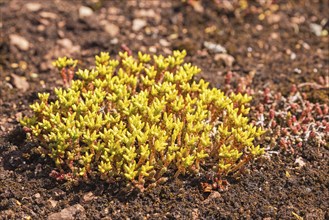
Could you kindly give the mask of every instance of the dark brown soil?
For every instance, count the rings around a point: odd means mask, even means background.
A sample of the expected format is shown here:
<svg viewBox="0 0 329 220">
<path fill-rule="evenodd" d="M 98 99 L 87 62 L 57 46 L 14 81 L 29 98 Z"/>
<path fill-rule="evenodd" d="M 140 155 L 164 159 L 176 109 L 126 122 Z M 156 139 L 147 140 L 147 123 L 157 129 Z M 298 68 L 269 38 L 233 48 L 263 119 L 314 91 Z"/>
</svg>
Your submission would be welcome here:
<svg viewBox="0 0 329 220">
<path fill-rule="evenodd" d="M 82 67 L 92 66 L 93 57 L 101 51 L 108 51 L 115 57 L 124 43 L 135 54 L 139 51 L 168 55 L 173 49 L 186 49 L 188 53 L 187 60 L 203 69 L 202 77 L 210 81 L 212 85 L 221 88 L 226 73 L 231 70 L 237 78 L 255 74 L 251 85 L 254 91 L 268 88 L 276 92 L 289 93 L 292 84 L 296 84 L 313 102 L 329 103 L 329 53 L 328 24 L 329 4 L 328 0 L 275 1 L 237 1 L 214 0 L 192 1 L 130 0 L 126 1 L 104 0 L 0 0 L 1 17 L 0 60 L 0 219 L 199 219 L 329 219 L 329 148 L 308 142 L 293 153 L 279 151 L 262 158 L 256 163 L 249 165 L 239 178 L 229 180 L 229 190 L 204 193 L 200 186 L 205 180 L 203 176 L 183 176 L 143 193 L 125 191 L 118 185 L 110 185 L 100 182 L 73 186 L 64 182 L 57 182 L 48 175 L 54 167 L 53 162 L 32 151 L 34 144 L 28 142 L 17 120 L 30 112 L 28 106 L 36 100 L 38 92 L 47 91 L 62 85 L 61 78 L 50 62 L 60 56 L 69 56 L 79 60 Z M 231 64 L 227 61 L 228 57 L 221 58 L 216 52 L 205 46 L 205 42 L 220 44 L 236 60 Z M 93 13 L 85 18 L 78 14 L 82 5 L 93 9 Z M 314 24 L 321 28 L 319 36 L 315 33 Z M 23 37 L 18 43 L 14 41 L 15 35 Z M 242 7 L 245 2 L 249 3 L 247 8 Z M 299 158 L 306 164 L 300 165 Z"/>
</svg>

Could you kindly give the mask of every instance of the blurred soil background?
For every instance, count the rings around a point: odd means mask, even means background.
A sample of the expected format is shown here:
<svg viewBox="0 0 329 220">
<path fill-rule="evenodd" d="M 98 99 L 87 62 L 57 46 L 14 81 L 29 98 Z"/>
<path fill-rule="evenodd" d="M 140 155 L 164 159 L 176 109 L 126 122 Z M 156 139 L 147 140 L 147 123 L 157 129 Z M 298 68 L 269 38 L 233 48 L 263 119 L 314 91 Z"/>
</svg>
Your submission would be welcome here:
<svg viewBox="0 0 329 220">
<path fill-rule="evenodd" d="M 205 177 L 190 176 L 180 177 L 144 193 L 123 191 L 118 185 L 110 185 L 100 182 L 75 186 L 52 179 L 49 174 L 55 165 L 47 158 L 42 158 L 33 150 L 33 144 L 26 141 L 18 120 L 29 112 L 28 106 L 37 100 L 37 92 L 50 92 L 53 88 L 62 86 L 61 78 L 51 62 L 59 56 L 68 56 L 80 60 L 79 67 L 92 68 L 94 56 L 107 50 L 113 58 L 124 48 L 129 48 L 135 56 L 138 51 L 167 55 L 176 49 L 188 51 L 187 61 L 202 68 L 201 77 L 211 82 L 212 86 L 225 89 L 229 83 L 231 89 L 246 90 L 240 86 L 248 86 L 249 92 L 268 91 L 273 95 L 280 93 L 284 96 L 289 96 L 297 89 L 306 101 L 323 106 L 329 102 L 329 42 L 328 38 L 329 22 L 329 0 L 302 0 L 298 1 L 262 0 L 249 1 L 243 0 L 186 0 L 125 0 L 0 0 L 0 215 L 0 219 L 265 219 L 329 219 L 329 175 L 328 130 L 321 130 L 322 142 L 306 141 L 297 147 L 292 143 L 288 150 L 280 148 L 280 142 L 273 142 L 267 154 L 256 163 L 248 165 L 240 177 L 228 180 L 230 184 L 227 190 L 213 190 L 206 192 L 200 187 Z M 314 119 L 325 125 L 329 114 L 323 110 L 323 116 Z M 258 105 L 263 101 L 261 95 L 256 95 L 253 102 Z M 227 82 L 228 76 L 232 77 L 232 83 Z"/>
</svg>

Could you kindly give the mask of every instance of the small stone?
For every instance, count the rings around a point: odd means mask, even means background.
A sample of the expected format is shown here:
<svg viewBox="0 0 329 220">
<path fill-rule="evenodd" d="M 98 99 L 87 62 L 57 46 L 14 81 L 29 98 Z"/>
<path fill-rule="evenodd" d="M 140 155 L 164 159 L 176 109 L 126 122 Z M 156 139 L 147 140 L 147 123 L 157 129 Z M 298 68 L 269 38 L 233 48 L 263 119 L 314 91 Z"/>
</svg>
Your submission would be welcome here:
<svg viewBox="0 0 329 220">
<path fill-rule="evenodd" d="M 311 46 L 305 42 L 302 43 L 303 48 L 307 50 L 311 49 Z"/>
<path fill-rule="evenodd" d="M 120 13 L 120 9 L 114 6 L 114 5 L 110 5 L 112 6 L 107 9 L 107 13 L 111 15 L 116 15 Z"/>
<path fill-rule="evenodd" d="M 47 28 L 43 25 L 39 25 L 38 24 L 37 29 L 39 32 L 42 32 Z"/>
<path fill-rule="evenodd" d="M 297 157 L 294 163 L 298 165 L 299 169 L 300 168 L 306 165 L 306 163 L 304 162 L 302 157 Z"/>
<path fill-rule="evenodd" d="M 281 15 L 277 14 L 272 14 L 268 16 L 267 19 L 268 23 L 270 24 L 279 23 L 281 19 Z"/>
<path fill-rule="evenodd" d="M 306 18 L 304 16 L 300 15 L 296 17 L 293 17 L 291 18 L 291 22 L 294 24 L 301 24 L 305 22 L 306 20 Z"/>
<path fill-rule="evenodd" d="M 83 200 L 84 202 L 88 202 L 98 197 L 94 196 L 95 195 L 91 192 L 89 192 L 83 195 Z"/>
<path fill-rule="evenodd" d="M 143 17 L 154 18 L 158 15 L 157 14 L 153 9 L 140 9 L 142 10 L 138 10 L 134 12 L 135 17 Z"/>
<path fill-rule="evenodd" d="M 77 216 L 78 214 L 79 219 L 86 219 L 85 209 L 80 204 L 76 204 L 76 205 L 71 206 L 62 210 L 59 212 L 50 214 L 47 219 L 50 220 L 59 220 L 57 219 L 65 220 L 69 220 L 78 219 Z"/>
<path fill-rule="evenodd" d="M 203 2 L 200 1 L 189 1 L 189 3 L 193 8 L 196 12 L 201 13 L 205 12 L 204 11 L 204 9 L 201 3 Z"/>
<path fill-rule="evenodd" d="M 15 69 L 19 67 L 19 64 L 17 63 L 11 63 L 10 66 L 11 68 Z"/>
<path fill-rule="evenodd" d="M 290 55 L 290 59 L 293 60 L 295 60 L 297 56 L 296 53 L 292 52 Z"/>
<path fill-rule="evenodd" d="M 145 20 L 141 19 L 134 19 L 133 22 L 132 27 L 133 31 L 138 31 L 145 27 L 147 24 L 147 22 Z"/>
<path fill-rule="evenodd" d="M 276 40 L 280 38 L 280 35 L 278 33 L 274 32 L 270 34 L 270 37 L 274 40 Z"/>
<path fill-rule="evenodd" d="M 40 71 L 44 72 L 47 71 L 52 68 L 52 65 L 50 61 L 45 61 L 41 62 L 39 66 L 40 70 Z"/>
<path fill-rule="evenodd" d="M 163 51 L 164 53 L 170 55 L 168 54 L 172 54 L 172 51 L 171 50 L 167 48 L 163 48 Z"/>
<path fill-rule="evenodd" d="M 74 53 L 79 52 L 81 48 L 80 49 L 80 45 L 74 45 L 72 41 L 70 39 L 66 38 L 62 39 L 61 39 L 57 41 L 57 44 L 61 47 L 62 51 L 60 51 L 64 54 L 70 54 L 70 55 Z"/>
<path fill-rule="evenodd" d="M 25 51 L 29 49 L 29 42 L 23 37 L 15 34 L 11 34 L 9 37 L 10 41 L 11 44 L 17 47 L 21 50 Z"/>
<path fill-rule="evenodd" d="M 200 213 L 199 209 L 195 208 L 192 210 L 192 219 L 195 220 L 200 219 Z"/>
<path fill-rule="evenodd" d="M 79 9 L 79 17 L 82 18 L 91 16 L 93 14 L 93 10 L 90 8 L 85 6 L 81 6 Z"/>
<path fill-rule="evenodd" d="M 27 91 L 29 87 L 29 83 L 27 81 L 25 77 L 22 77 L 15 74 L 11 74 L 12 80 L 13 85 L 17 88 L 23 91 L 23 92 Z"/>
<path fill-rule="evenodd" d="M 40 19 L 38 20 L 41 24 L 45 26 L 49 26 L 50 25 L 50 21 L 47 19 L 45 18 Z"/>
<path fill-rule="evenodd" d="M 322 26 L 318 24 L 314 23 L 311 23 L 310 26 L 311 32 L 313 32 L 316 36 L 320 37 L 322 34 Z"/>
<path fill-rule="evenodd" d="M 170 46 L 170 43 L 165 39 L 160 39 L 159 42 L 161 46 L 166 47 Z"/>
<path fill-rule="evenodd" d="M 26 7 L 28 11 L 33 12 L 39 11 L 41 8 L 41 4 L 37 3 L 29 3 L 25 4 L 25 6 Z"/>
<path fill-rule="evenodd" d="M 208 198 L 209 199 L 213 200 L 214 199 L 222 197 L 221 196 L 219 192 L 217 191 L 212 191 Z"/>
<path fill-rule="evenodd" d="M 226 47 L 225 49 L 222 45 L 210 42 L 205 41 L 204 44 L 204 45 L 207 49 L 216 53 L 225 53 L 227 52 Z"/>
<path fill-rule="evenodd" d="M 55 208 L 57 205 L 58 201 L 51 199 L 50 199 L 47 201 L 50 206 L 50 207 Z"/>
<path fill-rule="evenodd" d="M 111 37 L 113 37 L 119 34 L 120 30 L 118 26 L 114 24 L 106 22 L 103 27 L 104 31 L 108 33 Z"/>
<path fill-rule="evenodd" d="M 34 196 L 34 198 L 38 198 L 37 199 L 41 197 L 40 193 L 36 193 Z"/>
<path fill-rule="evenodd" d="M 57 43 L 61 46 L 65 48 L 69 49 L 73 47 L 73 44 L 71 40 L 67 38 L 63 38 L 65 39 L 58 40 Z"/>
<path fill-rule="evenodd" d="M 22 112 L 19 112 L 15 114 L 15 117 L 16 121 L 20 121 L 23 117 L 23 116 Z"/>
<path fill-rule="evenodd" d="M 66 194 L 63 190 L 56 188 L 52 191 L 52 196 L 56 199 L 63 199 L 63 198 Z"/>
<path fill-rule="evenodd" d="M 157 48 L 153 46 L 152 45 L 149 49 L 149 52 L 154 53 L 158 52 L 157 51 Z"/>
<path fill-rule="evenodd" d="M 25 61 L 19 61 L 19 66 L 21 70 L 26 70 L 28 65 Z"/>
<path fill-rule="evenodd" d="M 118 44 L 119 41 L 118 38 L 114 38 L 110 40 L 110 44 L 114 45 Z"/>
<path fill-rule="evenodd" d="M 235 59 L 234 57 L 228 54 L 222 53 L 220 54 L 216 54 L 214 58 L 216 61 L 220 61 L 224 62 L 225 66 L 230 67 L 232 67 L 233 63 L 234 63 Z"/>
<path fill-rule="evenodd" d="M 217 191 L 212 191 L 210 195 L 209 194 L 208 198 L 203 201 L 204 205 L 205 204 L 211 203 L 209 202 L 214 199 L 219 198 L 221 197 L 220 193 Z"/>
<path fill-rule="evenodd" d="M 54 13 L 50 12 L 40 12 L 40 16 L 43 18 L 52 19 L 56 19 L 57 17 L 58 16 Z"/>
</svg>

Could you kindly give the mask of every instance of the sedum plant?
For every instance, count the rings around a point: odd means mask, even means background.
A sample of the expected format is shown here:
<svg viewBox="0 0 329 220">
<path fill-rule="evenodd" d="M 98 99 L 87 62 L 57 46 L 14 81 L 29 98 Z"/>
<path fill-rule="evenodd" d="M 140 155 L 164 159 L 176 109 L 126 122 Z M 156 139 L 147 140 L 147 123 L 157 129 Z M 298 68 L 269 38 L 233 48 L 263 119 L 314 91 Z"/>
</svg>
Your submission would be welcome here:
<svg viewBox="0 0 329 220">
<path fill-rule="evenodd" d="M 78 70 L 76 73 L 78 80 L 72 80 L 70 87 L 65 89 L 59 88 L 55 89 L 56 99 L 50 102 L 48 93 L 39 94 L 40 101 L 30 105 L 34 116 L 25 118 L 20 122 L 29 132 L 31 138 L 39 142 L 41 151 L 54 160 L 59 172 L 74 180 L 87 180 L 99 177 L 110 182 L 124 180 L 141 189 L 146 185 L 164 182 L 169 170 L 174 170 L 176 178 L 179 174 L 203 172 L 202 165 L 206 163 L 215 164 L 214 169 L 221 179 L 230 173 L 238 172 L 243 165 L 262 154 L 265 149 L 254 145 L 254 140 L 265 132 L 262 129 L 248 123 L 247 115 L 249 111 L 248 104 L 252 100 L 250 96 L 232 93 L 229 97 L 216 88 L 210 88 L 205 80 L 193 81 L 194 76 L 200 72 L 199 68 L 188 63 L 184 63 L 185 51 L 174 51 L 172 55 L 167 57 L 139 53 L 136 59 L 126 53 L 119 53 L 120 60 L 112 60 L 107 52 L 96 56 L 96 66 L 92 69 Z M 65 61 L 60 58 L 62 67 L 66 67 Z"/>
</svg>

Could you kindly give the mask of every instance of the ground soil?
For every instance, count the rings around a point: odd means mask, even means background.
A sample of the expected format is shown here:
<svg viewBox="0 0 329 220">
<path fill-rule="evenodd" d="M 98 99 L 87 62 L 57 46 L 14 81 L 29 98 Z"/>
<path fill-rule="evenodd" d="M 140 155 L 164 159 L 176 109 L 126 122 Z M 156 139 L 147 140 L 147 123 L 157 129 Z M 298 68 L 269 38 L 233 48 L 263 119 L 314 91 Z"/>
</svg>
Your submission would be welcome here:
<svg viewBox="0 0 329 220">
<path fill-rule="evenodd" d="M 328 148 L 307 143 L 293 153 L 278 152 L 249 165 L 239 178 L 229 180 L 230 185 L 227 190 L 221 191 L 204 192 L 200 186 L 204 179 L 197 176 L 183 176 L 143 193 L 123 191 L 118 185 L 111 185 L 101 182 L 73 186 L 64 182 L 57 182 L 48 175 L 55 166 L 49 158 L 41 158 L 37 152 L 31 152 L 34 144 L 28 142 L 17 120 L 30 112 L 28 106 L 36 100 L 38 92 L 51 90 L 62 85 L 60 77 L 50 62 L 58 57 L 66 55 L 81 60 L 80 65 L 86 67 L 92 66 L 93 57 L 101 51 L 107 51 L 115 57 L 124 44 L 135 54 L 139 51 L 168 55 L 173 49 L 186 49 L 188 53 L 187 60 L 203 69 L 201 77 L 211 82 L 212 86 L 222 88 L 226 72 L 232 71 L 237 78 L 255 74 L 252 83 L 253 90 L 269 88 L 273 91 L 287 94 L 294 83 L 314 102 L 325 103 L 329 101 L 329 91 L 325 79 L 328 74 L 328 27 L 329 2 L 325 0 L 279 1 L 226 1 L 218 0 L 196 1 L 162 1 L 152 0 L 148 1 L 64 0 L 0 0 L 1 13 L 0 65 L 0 219 L 57 219 L 59 212 L 68 207 L 75 219 L 300 219 L 329 219 L 329 155 Z M 205 41 L 221 45 L 234 60 L 231 64 L 218 56 L 217 52 L 206 46 Z M 93 12 L 90 16 L 79 16 L 81 6 L 92 8 Z M 317 23 L 322 29 L 322 35 L 310 27 Z M 297 158 L 302 158 L 305 163 L 302 167 L 295 163 Z M 18 35 L 24 38 L 15 43 L 12 35 Z M 247 8 L 242 7 L 245 2 L 249 3 Z"/>
</svg>

